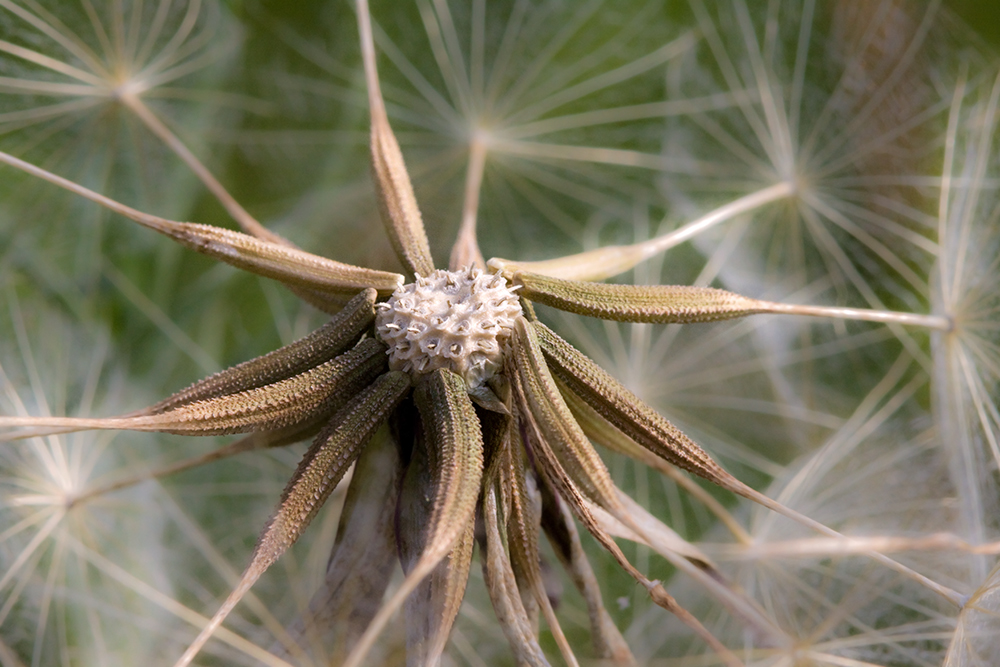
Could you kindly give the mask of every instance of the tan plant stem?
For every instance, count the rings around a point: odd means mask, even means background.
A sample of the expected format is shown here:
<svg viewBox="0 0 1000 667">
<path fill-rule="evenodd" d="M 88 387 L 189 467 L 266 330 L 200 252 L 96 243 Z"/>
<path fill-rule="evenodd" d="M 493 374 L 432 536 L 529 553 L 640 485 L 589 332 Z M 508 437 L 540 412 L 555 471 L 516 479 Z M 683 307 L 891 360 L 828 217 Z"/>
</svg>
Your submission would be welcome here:
<svg viewBox="0 0 1000 667">
<path fill-rule="evenodd" d="M 518 262 L 501 259 L 490 259 L 489 267 L 511 274 L 518 271 L 525 271 L 568 280 L 603 280 L 630 270 L 642 262 L 686 241 L 716 225 L 775 201 L 793 196 L 796 190 L 793 182 L 781 182 L 735 200 L 671 232 L 647 241 L 625 246 L 610 246 L 556 259 L 533 262 Z"/>
<path fill-rule="evenodd" d="M 892 311 L 825 306 L 819 306 L 777 303 L 773 302 L 761 302 L 763 313 L 799 315 L 838 319 L 901 324 L 948 332 L 952 330 L 954 326 L 953 322 L 947 317 Z"/>
<path fill-rule="evenodd" d="M 700 544 L 700 547 L 724 560 L 741 561 L 751 561 L 775 558 L 808 558 L 877 553 L 948 551 L 981 555 L 1000 555 L 1000 542 L 992 542 L 978 545 L 972 544 L 954 534 L 940 532 L 918 537 L 906 537 L 886 535 L 869 536 L 816 537 L 743 545 L 721 544 Z"/>
<path fill-rule="evenodd" d="M 471 265 L 485 270 L 486 264 L 478 244 L 476 231 L 479 200 L 487 153 L 486 144 L 480 137 L 474 134 L 470 147 L 469 163 L 466 180 L 461 227 L 450 256 L 449 269 L 455 271 Z"/>
</svg>

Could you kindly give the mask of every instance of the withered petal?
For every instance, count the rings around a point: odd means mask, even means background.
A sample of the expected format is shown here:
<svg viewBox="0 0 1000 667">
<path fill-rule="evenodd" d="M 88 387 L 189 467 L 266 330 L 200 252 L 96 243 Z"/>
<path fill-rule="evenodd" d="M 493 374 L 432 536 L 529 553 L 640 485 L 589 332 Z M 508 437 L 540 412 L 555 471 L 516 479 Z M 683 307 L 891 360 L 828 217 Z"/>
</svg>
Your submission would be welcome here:
<svg viewBox="0 0 1000 667">
<path fill-rule="evenodd" d="M 399 588 L 377 614 L 343 667 L 359 667 L 381 630 L 410 594 L 464 536 L 475 511 L 480 491 L 483 469 L 483 441 L 480 424 L 463 379 L 451 371 L 439 369 L 421 378 L 414 390 L 414 398 L 421 417 L 427 449 L 436 453 L 435 461 L 428 461 L 433 467 L 435 479 L 431 511 L 428 520 L 426 546 Z"/>
<path fill-rule="evenodd" d="M 407 632 L 407 662 L 412 665 L 435 665 L 442 652 L 464 596 L 470 567 L 474 539 L 475 517 L 471 516 L 461 539 L 425 579 L 414 590 L 405 601 L 405 613 Z M 427 446 L 426 434 L 418 431 L 413 439 L 413 448 L 398 497 L 396 515 L 396 542 L 403 571 L 408 574 L 418 562 L 426 549 L 440 474 L 440 463 L 437 452 Z"/>
<path fill-rule="evenodd" d="M 674 614 L 709 645 L 723 662 L 731 667 L 742 667 L 742 663 L 694 617 L 676 602 L 666 591 L 659 582 L 651 581 L 631 564 L 609 534 L 603 529 L 589 507 L 591 503 L 560 463 L 558 458 L 545 442 L 539 439 L 539 432 L 531 419 L 525 419 L 526 436 L 535 460 L 547 482 L 551 484 L 558 495 L 566 501 L 576 517 L 628 574 L 645 588 L 655 603 Z M 629 517 L 619 505 L 616 518 L 627 521 Z M 521 389 L 515 381 L 515 394 Z M 631 527 L 642 533 L 633 523 Z"/>
<path fill-rule="evenodd" d="M 481 426 L 464 380 L 456 374 L 446 369 L 439 369 L 421 378 L 414 390 L 414 398 L 423 423 L 423 430 L 428 450 L 435 452 L 434 471 L 436 478 L 432 515 L 429 521 L 431 525 L 429 544 L 435 544 L 441 541 L 436 534 L 452 536 L 452 542 L 465 527 L 467 518 L 473 515 L 474 506 L 480 490 L 480 481 L 483 473 L 484 449 Z"/>
<path fill-rule="evenodd" d="M 766 615 L 743 594 L 730 588 L 721 574 L 702 552 L 682 539 L 639 504 L 618 489 L 621 510 L 617 517 L 591 503 L 589 509 L 605 531 L 615 536 L 647 544 L 674 565 L 705 585 L 732 613 L 746 624 L 747 629 L 764 638 L 762 643 L 770 643 L 777 635 L 776 630 L 766 619 Z M 586 434 L 597 442 L 642 461 L 681 482 L 686 482 L 699 497 L 715 510 L 737 535 L 746 535 L 745 531 L 720 505 L 712 496 L 669 463 L 636 444 L 633 440 L 610 424 L 578 396 L 560 384 L 568 404 Z"/>
<path fill-rule="evenodd" d="M 254 274 L 276 280 L 292 287 L 300 287 L 323 294 L 352 295 L 366 288 L 374 288 L 383 296 L 388 296 L 402 283 L 403 277 L 397 274 L 346 264 L 291 247 L 255 238 L 242 233 L 209 225 L 171 221 L 157 218 L 145 225 L 168 236 L 188 248 Z"/>
<path fill-rule="evenodd" d="M 536 629 L 523 604 L 512 567 L 504 546 L 504 539 L 501 533 L 496 487 L 491 484 L 485 489 L 482 510 L 485 535 L 481 543 L 483 577 L 497 618 L 514 655 L 517 664 L 532 667 L 549 667 L 548 662 L 538 642 Z"/>
<path fill-rule="evenodd" d="M 751 539 L 745 528 L 740 525 L 719 501 L 679 468 L 651 451 L 638 445 L 635 441 L 610 423 L 593 408 L 569 388 L 557 376 L 556 381 L 574 417 L 585 433 L 591 440 L 611 450 L 627 456 L 667 476 L 694 498 L 707 507 L 733 534 L 742 543 L 749 543 Z"/>
<path fill-rule="evenodd" d="M 519 365 L 527 363 L 523 350 L 531 346 L 535 323 L 516 326 L 512 355 L 518 358 L 519 366 L 514 373 L 512 384 L 522 438 L 537 468 L 546 480 L 569 505 L 575 515 L 627 573 L 646 588 L 655 603 L 673 613 L 715 650 L 727 665 L 742 665 L 740 661 L 689 613 L 678 605 L 659 583 L 650 580 L 633 566 L 590 510 L 589 504 L 597 504 L 641 536 L 643 532 L 620 502 L 608 475 L 608 483 L 610 490 L 607 497 L 589 498 L 587 493 L 562 463 L 568 443 L 556 441 L 557 452 L 548 437 L 563 438 L 566 432 L 565 428 L 552 428 L 551 419 L 539 397 L 548 393 L 538 393 L 538 382 L 535 368 L 524 368 Z M 570 422 L 579 430 L 570 415 Z M 536 392 L 529 397 L 529 391 Z M 581 431 L 580 437 L 585 441 Z"/>
<path fill-rule="evenodd" d="M 410 390 L 408 375 L 397 371 L 391 371 L 382 375 L 369 387 L 359 394 L 333 416 L 328 426 L 319 433 L 283 491 L 277 512 L 264 529 L 256 551 L 264 553 L 280 553 L 295 540 L 309 522 L 374 433 Z"/>
<path fill-rule="evenodd" d="M 605 465 L 572 416 L 550 373 L 541 349 L 535 327 L 523 318 L 518 318 L 515 323 L 508 360 L 508 373 L 511 377 L 519 420 L 530 423 L 536 438 L 559 460 L 559 464 L 574 481 L 575 485 L 590 499 L 602 505 L 616 503 L 613 483 Z"/>
<path fill-rule="evenodd" d="M 433 570 L 413 591 L 408 597 L 405 604 L 405 612 L 407 631 L 407 664 L 416 667 L 431 667 L 436 666 L 443 652 L 464 596 L 471 566 L 472 552 L 475 539 L 475 517 L 472 516 L 458 542 Z"/>
<path fill-rule="evenodd" d="M 102 429 L 164 432 L 206 436 L 256 431 L 295 429 L 300 423 L 309 428 L 316 416 L 331 412 L 373 381 L 386 368 L 385 345 L 373 339 L 366 339 L 344 354 L 297 375 L 265 386 L 182 405 L 159 414 L 105 418 L 21 417 L 0 417 L 0 427 L 40 427 L 52 432 Z M 38 429 L 27 434 L 16 433 L 3 436 L 8 439 L 38 435 Z"/>
<path fill-rule="evenodd" d="M 520 451 L 509 449 L 507 453 L 507 465 L 501 468 L 499 482 L 508 490 L 509 512 L 506 521 L 510 563 L 520 585 L 525 585 L 534 598 L 535 604 L 543 613 L 555 640 L 566 663 L 571 666 L 578 665 L 575 654 L 566 638 L 550 601 L 541 570 L 541 557 L 538 543 L 541 521 L 541 499 L 536 490 L 529 487 Z"/>
<path fill-rule="evenodd" d="M 721 580 L 721 575 L 707 555 L 663 523 L 630 497 L 618 490 L 618 495 L 624 510 L 630 518 L 632 524 L 628 525 L 602 508 L 588 501 L 588 508 L 604 531 L 612 536 L 643 544 L 664 556 L 679 555 Z M 640 533 L 634 527 L 641 529 Z"/>
<path fill-rule="evenodd" d="M 324 294 L 351 295 L 370 287 L 377 289 L 381 295 L 387 296 L 402 283 L 403 275 L 359 267 L 339 262 L 306 252 L 281 242 L 259 239 L 247 234 L 209 225 L 174 221 L 146 213 L 125 205 L 64 178 L 0 151 L 0 161 L 34 175 L 103 206 L 138 223 L 142 226 L 164 234 L 186 247 L 221 261 L 258 275 L 275 279 L 293 288 L 303 288 Z"/>
<path fill-rule="evenodd" d="M 288 628 L 289 635 L 306 647 L 318 644 L 325 653 L 326 647 L 333 648 L 326 662 L 339 665 L 353 647 L 378 610 L 391 577 L 396 558 L 394 535 L 395 495 L 392 491 L 399 485 L 402 469 L 396 445 L 390 438 L 377 436 L 363 450 L 356 463 L 341 515 L 336 542 L 330 557 L 324 582 L 313 597 L 303 615 Z M 270 650 L 278 656 L 286 655 L 286 647 L 276 643 Z"/>
<path fill-rule="evenodd" d="M 262 387 L 187 404 L 160 414 L 135 418 L 135 423 L 148 422 L 149 430 L 203 435 L 244 432 L 248 430 L 273 430 L 292 426 L 308 419 L 315 413 L 330 410 L 331 406 L 341 405 L 374 380 L 385 368 L 384 345 L 372 339 L 366 339 L 344 354 L 297 375 Z"/>
<path fill-rule="evenodd" d="M 434 270 L 428 242 L 417 203 L 404 165 L 401 151 L 385 116 L 378 118 L 373 113 L 371 139 L 372 170 L 380 213 L 393 246 L 399 258 L 410 273 L 423 276 L 430 275 Z"/>
</svg>

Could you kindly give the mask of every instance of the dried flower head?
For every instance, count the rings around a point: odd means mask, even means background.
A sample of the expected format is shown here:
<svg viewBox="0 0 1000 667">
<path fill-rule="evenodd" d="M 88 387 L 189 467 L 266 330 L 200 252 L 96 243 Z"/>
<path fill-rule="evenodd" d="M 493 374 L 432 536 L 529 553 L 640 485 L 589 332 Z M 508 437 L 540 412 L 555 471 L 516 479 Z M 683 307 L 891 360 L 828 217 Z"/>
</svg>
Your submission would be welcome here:
<svg viewBox="0 0 1000 667">
<path fill-rule="evenodd" d="M 485 273 L 476 266 L 457 271 L 438 270 L 426 277 L 416 275 L 416 282 L 399 287 L 387 302 L 378 304 L 375 324 L 377 335 L 388 346 L 389 368 L 410 374 L 414 381 L 441 368 L 447 369 L 462 377 L 471 393 L 478 390 L 500 370 L 515 319 L 523 313 L 517 298 L 502 275 Z"/>
<path fill-rule="evenodd" d="M 832 538 L 840 535 L 768 499 L 736 479 L 681 431 L 537 318 L 533 303 L 610 321 L 644 323 L 708 322 L 771 313 L 857 319 L 950 330 L 950 319 L 927 315 L 774 303 L 707 287 L 615 285 L 598 282 L 628 270 L 715 222 L 797 194 L 798 184 L 791 177 L 742 198 L 676 232 L 631 246 L 615 246 L 543 262 L 484 259 L 476 238 L 475 212 L 485 148 L 473 143 L 466 213 L 447 269 L 436 269 L 403 157 L 389 123 L 379 83 L 367 2 L 358 0 L 358 16 L 370 109 L 372 172 L 384 225 L 406 275 L 345 264 L 305 252 L 251 219 L 187 151 L 178 152 L 239 222 L 244 232 L 169 220 L 138 211 L 4 153 L 1 161 L 92 200 L 199 253 L 278 282 L 332 317 L 328 323 L 296 342 L 213 375 L 143 410 L 112 418 L 2 417 L 0 425 L 13 431 L 8 439 L 86 429 L 119 429 L 201 435 L 246 433 L 228 451 L 277 446 L 313 439 L 260 536 L 237 587 L 176 663 L 189 664 L 254 584 L 300 536 L 353 466 L 328 580 L 327 615 L 316 613 L 314 623 L 338 624 L 344 665 L 360 665 L 395 612 L 406 606 L 408 662 L 437 665 L 456 619 L 477 543 L 489 597 L 518 664 L 548 665 L 539 640 L 537 616 L 543 614 L 567 664 L 577 660 L 551 606 L 541 567 L 539 538 L 545 533 L 586 602 L 595 654 L 616 664 L 634 663 L 630 649 L 609 615 L 575 527 L 580 523 L 657 604 L 679 617 L 728 666 L 743 663 L 625 555 L 614 537 L 645 543 L 716 596 L 763 646 L 780 644 L 788 638 L 699 551 L 616 487 L 594 443 L 671 474 L 677 467 L 792 518 Z M 127 105 L 166 143 L 177 141 L 130 90 L 118 91 Z M 955 592 L 871 550 L 869 555 L 953 602 L 962 602 Z M 397 558 L 407 576 L 382 604 Z M 374 437 L 388 423 L 391 439 Z"/>
</svg>

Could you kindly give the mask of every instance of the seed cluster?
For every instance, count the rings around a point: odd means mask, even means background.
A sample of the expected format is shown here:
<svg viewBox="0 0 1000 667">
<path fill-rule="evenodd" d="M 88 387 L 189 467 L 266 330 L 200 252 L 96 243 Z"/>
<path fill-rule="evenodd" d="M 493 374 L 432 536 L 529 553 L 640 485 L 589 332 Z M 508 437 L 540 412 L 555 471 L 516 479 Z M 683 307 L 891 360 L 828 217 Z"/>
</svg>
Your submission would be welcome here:
<svg viewBox="0 0 1000 667">
<path fill-rule="evenodd" d="M 389 347 L 389 368 L 409 373 L 414 380 L 439 368 L 447 368 L 464 378 L 469 389 L 474 391 L 494 375 L 502 364 L 504 349 L 515 320 L 522 312 L 517 297 L 501 275 L 483 273 L 474 267 L 457 271 L 438 270 L 425 277 L 417 276 L 417 281 L 398 288 L 387 302 L 379 304 L 375 322 L 377 334 Z"/>
</svg>

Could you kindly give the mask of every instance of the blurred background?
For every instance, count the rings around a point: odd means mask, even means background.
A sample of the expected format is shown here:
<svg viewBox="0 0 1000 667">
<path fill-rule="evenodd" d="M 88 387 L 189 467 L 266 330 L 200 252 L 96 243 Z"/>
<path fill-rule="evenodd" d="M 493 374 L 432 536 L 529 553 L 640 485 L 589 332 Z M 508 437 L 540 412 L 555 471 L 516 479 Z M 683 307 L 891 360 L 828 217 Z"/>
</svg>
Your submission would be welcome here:
<svg viewBox="0 0 1000 667">
<path fill-rule="evenodd" d="M 756 0 L 725 2 L 428 0 L 372 4 L 383 89 L 439 266 L 445 263 L 458 226 L 471 141 L 489 146 L 479 211 L 479 240 L 487 257 L 539 259 L 655 237 L 748 194 L 790 182 L 797 192 L 719 225 L 615 280 L 630 282 L 709 285 L 772 300 L 935 314 L 955 318 L 953 331 L 775 317 L 688 327 L 610 324 L 542 311 L 543 318 L 688 433 L 741 479 L 795 509 L 859 539 L 858 545 L 817 541 L 812 532 L 711 489 L 738 529 L 658 472 L 608 454 L 611 473 L 638 501 L 717 561 L 731 583 L 764 609 L 782 641 L 761 641 L 703 589 L 679 576 L 650 549 L 629 544 L 625 552 L 649 577 L 669 580 L 672 592 L 749 665 L 996 665 L 999 414 L 997 138 L 999 7 L 969 0 L 852 2 Z M 381 229 L 368 172 L 366 103 L 353 6 L 346 2 L 41 2 L 0 2 L 0 149 L 146 212 L 173 219 L 235 227 L 224 207 L 136 109 L 145 109 L 182 143 L 251 215 L 309 252 L 379 269 L 399 269 Z M 53 437 L 0 446 L 0 665 L 133 664 L 179 654 L 234 584 L 305 445 L 251 453 L 147 480 L 155 472 L 224 445 L 226 439 L 107 433 Z M 0 410 L 5 414 L 110 415 L 141 408 L 212 372 L 287 344 L 325 321 L 280 286 L 205 259 L 38 179 L 3 166 L 0 170 Z M 226 625 L 245 640 L 214 640 L 200 659 L 206 664 L 272 664 L 276 638 L 302 612 L 324 574 L 342 499 L 334 498 L 306 536 L 258 585 Z M 595 544 L 587 543 L 607 605 L 642 664 L 718 664 L 682 625 L 654 606 Z M 446 660 L 455 665 L 513 664 L 476 566 Z M 554 598 L 571 643 L 589 656 L 587 610 L 549 550 Z M 873 548 L 968 598 L 963 608 L 860 555 Z M 405 631 L 388 632 L 381 661 L 402 665 Z M 323 664 L 329 649 L 320 643 L 291 662 Z"/>
</svg>

